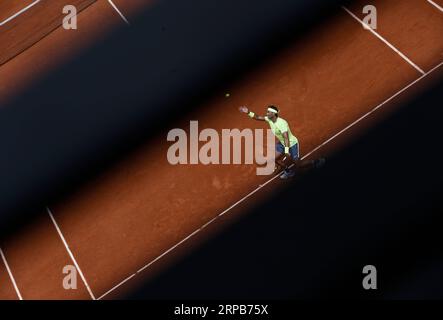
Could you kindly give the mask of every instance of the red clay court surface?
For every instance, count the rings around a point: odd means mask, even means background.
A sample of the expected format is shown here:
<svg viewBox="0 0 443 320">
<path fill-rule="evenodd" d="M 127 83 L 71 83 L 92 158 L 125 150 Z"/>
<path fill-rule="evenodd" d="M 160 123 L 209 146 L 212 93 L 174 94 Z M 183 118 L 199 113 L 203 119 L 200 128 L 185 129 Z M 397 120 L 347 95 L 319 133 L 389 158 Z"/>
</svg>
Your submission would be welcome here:
<svg viewBox="0 0 443 320">
<path fill-rule="evenodd" d="M 1 243 L 2 257 L 0 264 L 0 299 L 95 299 L 117 298 L 170 264 L 215 232 L 219 232 L 228 220 L 240 215 L 244 208 L 263 199 L 283 185 L 279 179 L 255 175 L 256 166 L 246 165 L 213 166 L 195 165 L 172 166 L 167 162 L 166 152 L 170 144 L 166 140 L 166 130 L 104 174 L 90 182 L 61 203 L 50 204 L 38 222 Z M 176 126 L 188 130 L 189 120 L 198 120 L 200 130 L 204 128 L 265 128 L 262 123 L 252 121 L 237 111 L 239 105 L 246 105 L 258 113 L 263 113 L 265 104 L 274 103 L 280 106 L 283 119 L 287 119 L 301 143 L 301 153 L 304 158 L 334 153 L 365 128 L 395 110 L 398 104 L 428 82 L 441 78 L 443 57 L 443 12 L 438 8 L 442 1 L 391 0 L 371 2 L 378 8 L 378 30 L 366 31 L 360 23 L 362 3 L 356 3 L 322 26 L 227 89 L 232 96 L 227 99 L 221 94 L 205 104 L 198 114 L 185 114 L 181 123 Z M 14 56 L 0 67 L 0 93 L 11 98 L 72 54 L 92 43 L 113 26 L 127 25 L 123 17 L 129 21 L 139 8 L 149 5 L 148 1 L 131 2 L 131 7 L 123 1 L 113 1 L 115 8 L 107 1 L 76 1 L 89 4 L 79 15 L 79 33 L 70 33 L 59 26 L 45 36 L 37 35 L 30 40 L 24 37 L 20 48 L 27 48 L 17 55 L 16 38 L 2 48 L 2 56 Z M 62 286 L 65 265 L 74 265 L 78 271 L 78 290 L 65 290 Z M 9 0 L 1 3 L 2 19 L 22 6 L 23 2 Z M 7 39 L 8 30 L 0 28 L 0 39 Z M 57 58 L 47 62 L 47 51 Z M 62 44 L 68 43 L 72 50 L 66 50 Z M 23 70 L 23 66 L 34 66 L 29 70 Z M 38 38 L 32 46 L 27 45 Z"/>
</svg>

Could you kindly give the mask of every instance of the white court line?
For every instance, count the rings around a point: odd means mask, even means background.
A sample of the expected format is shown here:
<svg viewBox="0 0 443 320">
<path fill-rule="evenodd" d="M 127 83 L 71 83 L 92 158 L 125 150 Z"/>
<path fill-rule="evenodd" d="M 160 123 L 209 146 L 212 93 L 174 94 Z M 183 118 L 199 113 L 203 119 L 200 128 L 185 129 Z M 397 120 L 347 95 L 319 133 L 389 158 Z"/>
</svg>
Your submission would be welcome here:
<svg viewBox="0 0 443 320">
<path fill-rule="evenodd" d="M 41 0 L 37 0 L 35 1 L 24 8 L 8 18 L 1 22 L 0 23 L 0 27 L 16 18 L 17 17 L 31 8 L 38 3 L 42 1 Z"/>
<path fill-rule="evenodd" d="M 15 280 L 8 264 L 5 256 L 1 248 L 0 249 L 0 254 L 5 265 L 10 278 L 15 290 L 17 295 L 20 300 L 23 300 L 22 296 L 18 288 Z"/>
<path fill-rule="evenodd" d="M 86 280 L 72 252 L 69 247 L 69 246 L 60 229 L 54 218 L 52 213 L 50 209 L 47 207 L 47 211 L 59 235 L 68 253 L 76 268 L 80 275 L 80 276 L 84 283 L 88 292 L 93 300 L 95 300 L 95 297 Z"/>
<path fill-rule="evenodd" d="M 369 26 L 364 22 L 361 20 L 349 10 L 346 7 L 342 6 L 343 9 L 356 20 L 361 23 L 364 28 L 368 30 L 383 42 L 390 48 L 394 51 L 407 62 L 423 75 L 425 74 L 425 72 L 413 62 L 404 54 L 375 31 Z"/>
<path fill-rule="evenodd" d="M 346 131 L 357 123 L 359 122 L 380 108 L 393 99 L 412 86 L 443 65 L 443 62 L 438 65 L 412 82 L 408 85 L 389 98 L 384 101 L 380 104 L 367 113 L 362 116 L 352 123 L 334 135 L 317 147 L 304 156 L 305 159 L 307 157 L 331 141 L 339 135 Z"/>
<path fill-rule="evenodd" d="M 134 273 L 129 276 L 106 292 L 97 299 L 100 300 L 135 276 L 143 271 L 160 259 L 189 239 L 229 211 L 233 208 L 247 199 L 265 186 L 279 177 L 279 175 L 276 175 L 239 200 L 212 219 L 166 251 L 144 266 Z M 305 159 L 340 135 L 356 124 L 364 119 L 409 88 L 436 70 L 442 66 L 443 66 L 443 62 L 438 65 L 412 82 L 396 93 L 350 124 L 315 148 L 302 157 L 301 160 Z"/>
<path fill-rule="evenodd" d="M 109 3 L 125 22 L 128 25 L 130 25 L 127 19 L 126 18 L 113 2 L 112 0 L 108 0 Z"/>
<path fill-rule="evenodd" d="M 439 10 L 442 12 L 443 12 L 443 8 L 436 3 L 431 0 L 427 0 L 428 2 L 434 6 Z"/>
<path fill-rule="evenodd" d="M 96 299 L 99 300 L 100 300 L 107 295 L 112 292 L 116 289 L 121 286 L 128 281 L 137 275 L 137 272 L 126 278 L 122 281 L 113 287 L 105 293 L 98 298 Z"/>
</svg>

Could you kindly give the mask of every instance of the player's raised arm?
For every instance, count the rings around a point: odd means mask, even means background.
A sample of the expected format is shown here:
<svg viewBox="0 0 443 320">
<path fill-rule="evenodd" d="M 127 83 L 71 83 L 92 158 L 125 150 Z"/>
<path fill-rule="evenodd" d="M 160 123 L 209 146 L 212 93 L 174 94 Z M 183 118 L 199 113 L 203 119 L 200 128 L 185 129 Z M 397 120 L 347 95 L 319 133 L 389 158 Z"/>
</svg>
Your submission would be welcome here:
<svg viewBox="0 0 443 320">
<path fill-rule="evenodd" d="M 261 116 L 255 114 L 254 112 L 250 111 L 249 110 L 246 106 L 241 106 L 239 109 L 240 112 L 247 114 L 250 118 L 261 121 L 265 121 L 265 118 Z"/>
</svg>

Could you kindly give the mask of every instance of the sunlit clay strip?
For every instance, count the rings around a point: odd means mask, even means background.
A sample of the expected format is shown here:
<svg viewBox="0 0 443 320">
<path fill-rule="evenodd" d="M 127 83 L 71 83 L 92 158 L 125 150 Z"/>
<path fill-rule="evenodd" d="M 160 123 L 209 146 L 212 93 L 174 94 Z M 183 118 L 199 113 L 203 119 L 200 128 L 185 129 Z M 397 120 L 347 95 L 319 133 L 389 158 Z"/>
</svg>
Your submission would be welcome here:
<svg viewBox="0 0 443 320">
<path fill-rule="evenodd" d="M 43 0 L 37 0 L 35 1 L 16 13 L 5 20 L 1 22 L 0 23 L 0 27 L 9 22 L 13 20 L 17 17 L 31 8 Z"/>
<path fill-rule="evenodd" d="M 145 270 L 171 252 L 198 233 L 227 213 L 233 208 L 240 204 L 267 185 L 278 178 L 279 174 L 275 176 L 265 182 L 266 183 L 261 184 L 252 191 L 226 209 L 200 227 L 183 239 L 161 254 L 134 273 L 129 276 L 96 299 L 101 300 L 120 287 L 125 283 Z M 353 122 L 351 123 L 341 130 L 303 156 L 300 160 L 303 160 L 307 158 L 327 144 L 329 143 L 352 127 L 378 110 L 414 85 L 419 82 L 430 74 L 443 67 L 443 61 L 432 69 L 413 81 L 403 88 L 382 102 Z"/>
</svg>

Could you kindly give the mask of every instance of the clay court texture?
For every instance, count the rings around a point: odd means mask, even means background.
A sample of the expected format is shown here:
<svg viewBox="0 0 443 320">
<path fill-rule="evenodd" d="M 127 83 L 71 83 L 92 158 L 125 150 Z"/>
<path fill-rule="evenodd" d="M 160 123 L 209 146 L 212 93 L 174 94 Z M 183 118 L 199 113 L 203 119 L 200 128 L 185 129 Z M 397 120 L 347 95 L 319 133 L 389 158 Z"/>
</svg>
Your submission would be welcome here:
<svg viewBox="0 0 443 320">
<path fill-rule="evenodd" d="M 69 198 L 36 210 L 41 212 L 39 220 L 0 243 L 0 299 L 107 299 L 119 297 L 132 288 L 153 276 L 214 233 L 221 232 L 225 221 L 240 215 L 244 208 L 278 191 L 282 184 L 277 176 L 260 176 L 256 174 L 256 165 L 246 164 L 214 165 L 195 164 L 171 165 L 166 156 L 170 143 L 166 139 L 168 127 L 151 141 L 106 172 L 71 194 Z M 340 9 L 339 14 L 227 88 L 229 97 L 223 91 L 193 113 L 184 115 L 177 127 L 187 130 L 191 120 L 198 121 L 200 129 L 210 128 L 221 132 L 223 128 L 266 129 L 266 123 L 253 121 L 237 111 L 239 106 L 246 105 L 258 114 L 265 114 L 267 103 L 280 106 L 281 116 L 289 122 L 292 132 L 299 138 L 302 160 L 335 153 L 374 123 L 392 112 L 429 82 L 440 78 L 443 72 L 443 0 L 377 0 L 372 2 L 378 13 L 378 28 L 370 31 L 362 26 L 364 2 L 358 1 Z M 29 85 L 101 37 L 115 26 L 130 26 L 131 18 L 140 9 L 150 5 L 147 1 L 64 0 L 42 1 L 3 0 L 0 4 L 0 102 L 12 99 Z M 62 9 L 65 4 L 78 6 L 78 28 L 75 33 L 62 28 Z M 78 274 L 78 287 L 75 291 L 63 288 L 64 266 L 73 266 Z"/>
</svg>

